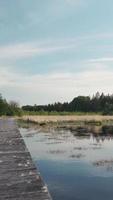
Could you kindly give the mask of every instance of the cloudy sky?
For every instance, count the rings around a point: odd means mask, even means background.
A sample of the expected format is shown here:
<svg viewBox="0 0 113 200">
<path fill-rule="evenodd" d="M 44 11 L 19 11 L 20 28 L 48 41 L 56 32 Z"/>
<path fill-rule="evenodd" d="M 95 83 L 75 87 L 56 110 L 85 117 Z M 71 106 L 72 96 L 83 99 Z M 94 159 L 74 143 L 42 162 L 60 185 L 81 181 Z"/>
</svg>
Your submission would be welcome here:
<svg viewBox="0 0 113 200">
<path fill-rule="evenodd" d="M 52 0 L 0 0 L 0 93 L 9 100 L 15 99 L 17 101 L 21 104 L 42 104 L 51 103 L 57 101 L 69 101 L 73 99 L 73 97 L 80 95 L 93 95 L 96 91 L 108 93 L 113 93 L 113 0 Z"/>
</svg>

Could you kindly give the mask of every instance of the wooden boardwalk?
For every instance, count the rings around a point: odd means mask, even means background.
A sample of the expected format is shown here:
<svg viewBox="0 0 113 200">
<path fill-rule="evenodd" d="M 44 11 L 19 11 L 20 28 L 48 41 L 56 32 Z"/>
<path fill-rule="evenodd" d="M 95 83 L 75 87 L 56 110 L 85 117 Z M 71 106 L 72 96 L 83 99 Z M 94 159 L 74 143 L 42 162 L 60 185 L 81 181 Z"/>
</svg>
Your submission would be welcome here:
<svg viewBox="0 0 113 200">
<path fill-rule="evenodd" d="M 28 151 L 25 145 L 23 138 L 22 138 L 17 126 L 16 122 L 12 119 L 0 119 L 0 200 L 50 200 L 51 198 L 48 191 L 47 187 L 45 186 L 43 181 L 39 173 L 34 165 L 29 152 Z"/>
</svg>

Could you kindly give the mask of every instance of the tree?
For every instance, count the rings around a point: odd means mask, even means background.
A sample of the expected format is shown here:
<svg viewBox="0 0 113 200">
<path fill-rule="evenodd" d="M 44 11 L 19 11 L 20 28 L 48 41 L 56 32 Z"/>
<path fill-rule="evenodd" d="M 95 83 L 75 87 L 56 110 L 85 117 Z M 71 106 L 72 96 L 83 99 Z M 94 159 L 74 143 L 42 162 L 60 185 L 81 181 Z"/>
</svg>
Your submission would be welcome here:
<svg viewBox="0 0 113 200">
<path fill-rule="evenodd" d="M 10 101 L 9 104 L 9 111 L 10 109 L 9 115 L 19 115 L 19 117 L 22 113 L 22 112 L 19 106 L 19 103 L 15 101 Z"/>
</svg>

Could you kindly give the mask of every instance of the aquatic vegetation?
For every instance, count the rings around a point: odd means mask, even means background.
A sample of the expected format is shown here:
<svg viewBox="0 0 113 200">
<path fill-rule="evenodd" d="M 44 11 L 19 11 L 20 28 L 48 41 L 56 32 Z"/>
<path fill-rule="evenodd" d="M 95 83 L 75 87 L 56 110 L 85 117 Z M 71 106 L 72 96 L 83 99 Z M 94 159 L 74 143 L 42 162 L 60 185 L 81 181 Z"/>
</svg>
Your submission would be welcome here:
<svg viewBox="0 0 113 200">
<path fill-rule="evenodd" d="M 67 151 L 59 150 L 52 150 L 48 151 L 48 153 L 53 154 L 61 154 L 66 152 Z"/>
<path fill-rule="evenodd" d="M 86 125 L 90 125 L 101 126 L 102 125 L 102 121 L 95 120 L 91 120 L 89 121 L 85 121 L 84 124 Z"/>
<path fill-rule="evenodd" d="M 93 162 L 93 165 L 97 167 L 103 167 L 108 171 L 109 171 L 113 172 L 113 159 L 109 160 L 105 159 L 106 160 L 100 160 Z"/>
<path fill-rule="evenodd" d="M 82 151 L 83 150 L 88 150 L 90 148 L 84 147 L 74 147 L 74 150 Z"/>
<path fill-rule="evenodd" d="M 86 155 L 79 153 L 77 154 L 73 154 L 69 157 L 72 158 L 74 158 L 79 159 L 84 157 Z"/>
<path fill-rule="evenodd" d="M 103 128 L 100 130 L 102 130 L 102 134 L 105 135 L 113 135 L 113 125 L 111 126 L 112 125 L 108 125 L 110 126 L 106 125 L 101 127 Z"/>
</svg>

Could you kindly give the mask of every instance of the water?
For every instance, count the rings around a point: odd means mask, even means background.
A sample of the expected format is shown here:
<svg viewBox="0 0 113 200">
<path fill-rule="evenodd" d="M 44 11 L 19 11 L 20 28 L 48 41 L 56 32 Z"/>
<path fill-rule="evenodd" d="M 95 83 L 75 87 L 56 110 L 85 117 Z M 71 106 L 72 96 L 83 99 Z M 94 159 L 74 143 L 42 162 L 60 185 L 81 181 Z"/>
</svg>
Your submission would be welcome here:
<svg viewBox="0 0 113 200">
<path fill-rule="evenodd" d="M 96 130 L 96 136 L 94 131 L 89 134 L 78 136 L 74 131 L 72 132 L 69 130 L 58 130 L 42 131 L 33 127 L 28 129 L 24 128 L 19 128 L 25 140 L 27 146 L 31 153 L 33 159 L 38 169 L 39 168 L 44 180 L 47 184 L 53 200 L 113 200 L 113 142 L 110 130 L 106 130 L 110 132 L 101 132 L 101 136 Z"/>
</svg>

